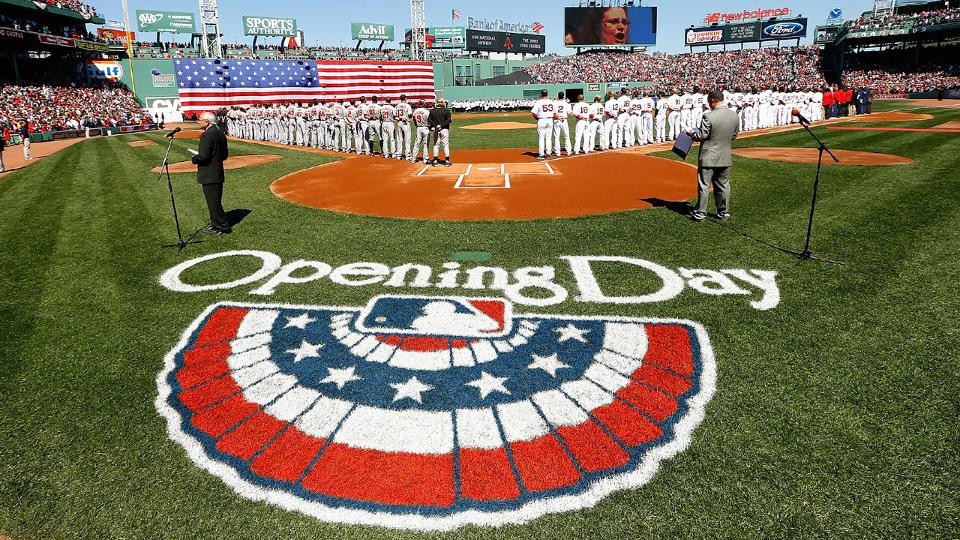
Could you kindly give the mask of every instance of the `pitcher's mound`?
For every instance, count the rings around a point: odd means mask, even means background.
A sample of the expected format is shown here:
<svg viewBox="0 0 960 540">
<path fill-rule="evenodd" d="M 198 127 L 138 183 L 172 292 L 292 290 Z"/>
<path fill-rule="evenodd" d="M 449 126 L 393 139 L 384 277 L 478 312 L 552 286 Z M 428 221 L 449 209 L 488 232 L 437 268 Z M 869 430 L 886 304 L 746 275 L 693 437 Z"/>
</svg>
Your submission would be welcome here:
<svg viewBox="0 0 960 540">
<path fill-rule="evenodd" d="M 136 147 L 155 146 L 156 144 L 155 142 L 148 140 L 140 140 L 138 141 L 134 141 L 127 143 L 131 147 Z"/>
<path fill-rule="evenodd" d="M 816 164 L 818 160 L 818 149 L 812 148 L 767 147 L 769 148 L 742 148 L 733 150 L 734 154 L 743 157 L 773 161 L 807 164 Z M 832 150 L 841 163 L 836 163 L 825 154 L 823 162 L 826 165 L 865 166 L 905 165 L 915 163 L 912 159 L 895 155 L 845 150 Z"/>
<path fill-rule="evenodd" d="M 230 157 L 224 163 L 224 169 L 228 170 L 259 166 L 275 162 L 280 160 L 282 156 L 270 154 L 264 155 L 246 155 Z M 170 163 L 170 173 L 179 173 L 196 172 L 197 166 L 188 161 L 182 161 L 184 162 Z M 155 173 L 161 172 L 160 167 L 156 167 L 150 170 Z"/>
<path fill-rule="evenodd" d="M 510 122 L 490 122 L 488 123 L 482 123 L 464 127 L 463 129 L 472 130 L 499 130 L 522 129 L 535 129 L 538 125 L 530 123 Z"/>
</svg>

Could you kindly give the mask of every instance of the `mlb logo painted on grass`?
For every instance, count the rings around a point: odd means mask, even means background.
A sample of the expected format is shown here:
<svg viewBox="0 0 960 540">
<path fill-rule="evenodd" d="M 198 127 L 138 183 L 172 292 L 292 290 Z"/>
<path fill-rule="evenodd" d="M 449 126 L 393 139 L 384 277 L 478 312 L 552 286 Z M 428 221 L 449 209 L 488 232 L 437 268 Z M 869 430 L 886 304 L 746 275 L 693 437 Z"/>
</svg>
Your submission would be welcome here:
<svg viewBox="0 0 960 540">
<path fill-rule="evenodd" d="M 197 318 L 167 357 L 158 384 L 157 408 L 168 421 L 168 431 L 195 463 L 221 478 L 241 495 L 334 522 L 420 530 L 448 530 L 470 524 L 492 526 L 529 521 L 545 514 L 588 508 L 615 491 L 638 487 L 650 480 L 662 461 L 685 449 L 714 391 L 715 365 L 707 335 L 700 325 L 688 321 L 516 314 L 507 300 L 488 298 L 381 296 L 360 307 L 217 304 Z"/>
</svg>

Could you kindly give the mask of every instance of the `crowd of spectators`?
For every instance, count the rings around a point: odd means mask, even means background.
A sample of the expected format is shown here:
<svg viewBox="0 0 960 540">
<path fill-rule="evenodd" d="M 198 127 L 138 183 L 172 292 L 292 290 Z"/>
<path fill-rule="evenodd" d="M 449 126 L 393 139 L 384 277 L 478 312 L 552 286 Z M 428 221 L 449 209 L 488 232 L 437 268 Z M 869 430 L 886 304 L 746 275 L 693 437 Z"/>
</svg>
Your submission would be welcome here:
<svg viewBox="0 0 960 540">
<path fill-rule="evenodd" d="M 960 46 L 951 46 L 922 48 L 919 52 L 915 49 L 889 50 L 862 52 L 847 56 L 843 79 L 845 85 L 849 87 L 872 87 L 878 96 L 897 96 L 914 92 L 921 92 L 960 87 L 960 64 L 957 60 L 960 56 Z"/>
<path fill-rule="evenodd" d="M 71 83 L 63 86 L 37 83 L 5 84 L 0 88 L 0 125 L 10 131 L 17 130 L 24 124 L 28 125 L 30 133 L 73 129 L 141 125 L 149 119 L 130 92 L 116 85 L 104 81 L 90 84 Z"/>
<path fill-rule="evenodd" d="M 0 27 L 8 28 L 25 31 L 35 32 L 64 37 L 92 41 L 99 41 L 96 36 L 87 31 L 84 23 L 79 22 L 66 24 L 62 23 L 41 22 L 33 19 L 13 17 L 6 14 L 0 13 Z"/>
<path fill-rule="evenodd" d="M 54 7 L 71 11 L 73 11 L 80 14 L 86 18 L 90 18 L 97 15 L 97 12 L 95 8 L 89 5 L 83 3 L 78 0 L 33 0 L 35 4 L 40 3 L 44 4 L 49 7 Z"/>
<path fill-rule="evenodd" d="M 824 84 L 819 62 L 819 49 L 814 46 L 750 49 L 673 55 L 636 52 L 613 52 L 599 51 L 561 58 L 527 67 L 525 71 L 532 76 L 535 83 L 653 81 L 659 90 L 669 91 L 694 87 L 707 88 L 721 87 L 736 88 L 769 88 L 787 86 L 818 88 Z"/>
<path fill-rule="evenodd" d="M 911 26 L 915 27 L 931 26 L 954 22 L 960 22 L 960 9 L 953 8 L 909 14 L 899 13 L 881 16 L 865 16 L 848 23 L 846 27 L 855 32 L 862 32 L 892 30 L 904 28 Z"/>
<path fill-rule="evenodd" d="M 456 100 L 454 100 L 449 104 L 454 111 L 461 112 L 470 112 L 493 111 L 503 112 L 508 111 L 529 111 L 536 101 L 531 99 L 513 99 L 500 98 L 496 99 Z"/>
</svg>

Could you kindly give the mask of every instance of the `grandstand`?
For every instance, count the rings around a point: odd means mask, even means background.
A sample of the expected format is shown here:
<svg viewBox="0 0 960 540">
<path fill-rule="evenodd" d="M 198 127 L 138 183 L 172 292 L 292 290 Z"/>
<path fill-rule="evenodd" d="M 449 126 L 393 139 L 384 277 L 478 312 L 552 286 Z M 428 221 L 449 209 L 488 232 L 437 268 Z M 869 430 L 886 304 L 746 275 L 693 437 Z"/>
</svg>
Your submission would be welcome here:
<svg viewBox="0 0 960 540">
<path fill-rule="evenodd" d="M 118 50 L 89 31 L 86 25 L 105 23 L 93 7 L 75 0 L 49 0 L 45 3 L 0 0 L 0 64 L 5 66 L 0 72 L 0 126 L 8 143 L 21 143 L 18 133 L 25 127 L 31 139 L 36 142 L 151 128 L 152 122 L 125 84 L 120 82 L 120 69 L 104 68 L 119 58 Z"/>
</svg>

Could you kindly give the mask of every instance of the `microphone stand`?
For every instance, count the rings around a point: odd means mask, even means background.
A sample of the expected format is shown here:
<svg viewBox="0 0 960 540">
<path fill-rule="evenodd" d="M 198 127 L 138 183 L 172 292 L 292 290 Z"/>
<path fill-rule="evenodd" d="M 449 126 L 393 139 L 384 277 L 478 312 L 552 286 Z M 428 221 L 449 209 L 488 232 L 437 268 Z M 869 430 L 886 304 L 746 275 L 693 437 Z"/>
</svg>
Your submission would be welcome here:
<svg viewBox="0 0 960 540">
<path fill-rule="evenodd" d="M 178 242 L 174 244 L 161 245 L 164 248 L 171 248 L 176 247 L 178 256 L 187 245 L 202 243 L 202 241 L 194 241 L 192 235 L 189 239 L 184 240 L 180 224 L 169 167 L 169 155 L 174 141 L 174 137 L 170 136 L 160 169 L 157 180 L 160 181 L 164 173 L 166 173 L 168 188 L 170 195 L 172 208 L 178 236 Z"/>
<path fill-rule="evenodd" d="M 818 160 L 815 180 L 813 187 L 812 198 L 804 247 L 800 253 L 792 252 L 788 252 L 798 257 L 797 266 L 804 262 L 814 260 L 829 264 L 834 264 L 841 265 L 844 263 L 814 256 L 810 248 L 815 211 L 817 201 L 818 191 L 824 153 L 826 153 L 832 158 L 834 162 L 839 163 L 839 159 L 835 156 L 821 139 L 809 128 L 809 125 L 805 118 L 799 117 L 800 123 L 807 132 L 818 144 Z"/>
</svg>

